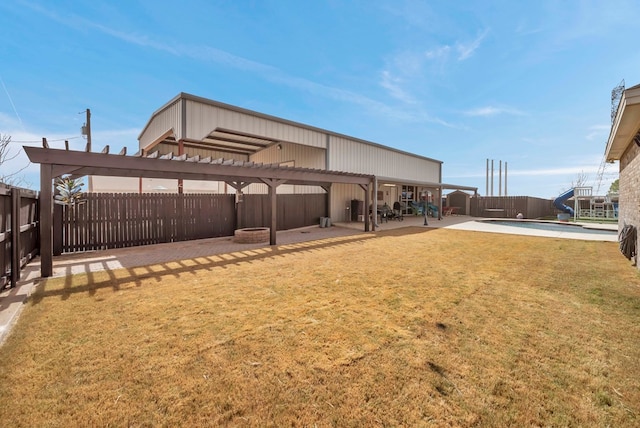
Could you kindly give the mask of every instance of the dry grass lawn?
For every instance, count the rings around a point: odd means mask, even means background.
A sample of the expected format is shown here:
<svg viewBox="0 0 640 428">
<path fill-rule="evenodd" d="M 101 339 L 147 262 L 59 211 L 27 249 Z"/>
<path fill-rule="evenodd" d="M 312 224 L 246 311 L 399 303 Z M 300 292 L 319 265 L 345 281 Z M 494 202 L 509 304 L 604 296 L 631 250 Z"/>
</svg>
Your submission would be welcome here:
<svg viewBox="0 0 640 428">
<path fill-rule="evenodd" d="M 147 267 L 48 280 L 38 287 L 11 336 L 0 350 L 0 419 L 2 426 L 354 426 L 639 426 L 640 422 L 640 275 L 620 253 L 616 243 L 590 242 L 458 231 L 409 228 L 397 230 L 223 255 Z"/>
</svg>

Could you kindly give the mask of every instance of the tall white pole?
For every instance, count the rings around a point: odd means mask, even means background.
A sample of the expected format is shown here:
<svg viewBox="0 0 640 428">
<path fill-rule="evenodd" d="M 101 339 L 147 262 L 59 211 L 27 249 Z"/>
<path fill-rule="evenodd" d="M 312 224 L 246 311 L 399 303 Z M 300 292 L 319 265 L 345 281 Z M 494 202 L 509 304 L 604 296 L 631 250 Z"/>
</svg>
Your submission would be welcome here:
<svg viewBox="0 0 640 428">
<path fill-rule="evenodd" d="M 499 160 L 499 196 L 502 196 L 502 162 L 503 161 Z"/>
<path fill-rule="evenodd" d="M 505 165 L 504 182 L 504 196 L 508 196 L 507 189 L 507 163 L 505 160 Z"/>
<path fill-rule="evenodd" d="M 491 195 L 489 196 L 493 196 L 494 194 L 493 190 L 494 184 L 494 161 L 492 158 L 491 163 Z"/>
<path fill-rule="evenodd" d="M 488 196 L 489 194 L 489 160 L 487 157 L 486 162 L 486 187 L 485 196 Z"/>
</svg>

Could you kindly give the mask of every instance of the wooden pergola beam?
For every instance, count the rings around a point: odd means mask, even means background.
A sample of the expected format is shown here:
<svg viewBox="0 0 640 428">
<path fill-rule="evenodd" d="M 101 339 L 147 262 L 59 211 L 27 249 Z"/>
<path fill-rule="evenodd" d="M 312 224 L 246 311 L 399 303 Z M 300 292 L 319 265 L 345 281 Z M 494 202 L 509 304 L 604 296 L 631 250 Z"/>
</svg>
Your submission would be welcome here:
<svg viewBox="0 0 640 428">
<path fill-rule="evenodd" d="M 151 178 L 165 178 L 183 180 L 222 181 L 235 184 L 241 188 L 250 183 L 265 183 L 268 187 L 271 200 L 271 212 L 270 245 L 276 245 L 277 216 L 276 189 L 281 184 L 296 184 L 320 186 L 327 189 L 334 183 L 353 184 L 361 186 L 365 191 L 365 202 L 369 207 L 370 185 L 375 176 L 369 175 L 314 169 L 283 167 L 278 165 L 218 159 L 219 160 L 166 156 L 157 152 L 144 156 L 140 153 L 133 156 L 126 156 L 126 151 L 122 151 L 118 154 L 109 154 L 107 149 L 100 153 L 54 149 L 49 148 L 45 138 L 42 147 L 23 146 L 25 151 L 31 162 L 41 164 L 40 188 L 40 236 L 41 276 L 46 277 L 53 275 L 53 241 L 52 237 L 53 211 L 53 179 L 59 175 L 71 173 L 75 176 L 90 175 Z M 365 221 L 365 231 L 369 231 L 369 215 Z"/>
<path fill-rule="evenodd" d="M 75 174 L 115 176 L 135 176 L 149 178 L 165 178 L 197 180 L 259 182 L 263 179 L 284 179 L 290 184 L 302 184 L 325 185 L 336 183 L 366 185 L 373 179 L 372 175 L 314 169 L 283 167 L 275 165 L 263 165 L 253 164 L 246 166 L 243 162 L 226 164 L 221 164 L 210 162 L 189 162 L 182 160 L 163 159 L 137 156 L 126 156 L 114 154 L 73 151 L 27 146 L 23 147 L 32 163 L 56 165 L 59 171 L 71 171 Z M 73 167 L 65 169 L 60 166 Z"/>
</svg>

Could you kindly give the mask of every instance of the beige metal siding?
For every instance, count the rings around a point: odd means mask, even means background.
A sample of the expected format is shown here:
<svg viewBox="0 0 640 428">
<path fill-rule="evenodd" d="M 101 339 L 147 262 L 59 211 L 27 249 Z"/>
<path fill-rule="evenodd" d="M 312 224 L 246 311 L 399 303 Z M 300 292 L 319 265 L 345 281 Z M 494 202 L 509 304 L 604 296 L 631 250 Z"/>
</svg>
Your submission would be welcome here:
<svg viewBox="0 0 640 428">
<path fill-rule="evenodd" d="M 187 106 L 187 138 L 201 139 L 217 128 L 241 132 L 246 134 L 264 137 L 281 141 L 286 141 L 314 147 L 325 148 L 326 138 L 324 133 L 262 118 L 247 114 L 189 100 L 186 100 Z"/>
<path fill-rule="evenodd" d="M 139 138 L 139 148 L 144 148 L 156 141 L 168 131 L 172 130 L 177 139 L 180 138 L 181 132 L 181 116 L 180 101 L 178 100 L 154 117 L 153 118 Z"/>
<path fill-rule="evenodd" d="M 392 177 L 400 182 L 404 180 L 430 182 L 439 183 L 441 162 L 416 157 L 391 150 L 331 135 L 329 147 L 329 162 L 328 169 L 332 170 L 371 174 L 386 177 Z"/>
<path fill-rule="evenodd" d="M 187 156 L 191 157 L 198 155 L 202 158 L 210 157 L 213 159 L 218 159 L 220 158 L 244 161 L 249 161 L 249 155 L 230 153 L 219 150 L 214 150 L 197 147 L 193 147 L 186 145 L 184 148 L 184 152 Z M 176 155 L 178 155 L 178 149 L 177 145 L 163 143 L 156 146 L 149 152 L 152 153 L 157 151 L 162 155 L 172 152 Z"/>
<path fill-rule="evenodd" d="M 143 193 L 178 193 L 178 179 L 146 178 L 141 179 L 134 177 L 89 176 L 89 192 L 94 193 L 139 193 L 141 187 Z M 234 193 L 234 190 L 226 185 L 226 183 L 217 181 L 205 181 L 183 180 L 183 189 L 184 193 L 211 193 L 215 194 Z"/>
<path fill-rule="evenodd" d="M 365 191 L 360 186 L 343 184 L 334 184 L 331 189 L 330 212 L 330 217 L 333 222 L 350 222 L 350 204 L 353 199 L 365 201 Z"/>
<path fill-rule="evenodd" d="M 325 150 L 320 148 L 306 146 L 298 144 L 286 143 L 280 143 L 280 149 L 275 145 L 271 146 L 252 155 L 249 160 L 257 163 L 287 165 L 293 167 L 319 169 L 325 169 Z M 277 190 L 277 194 L 294 193 L 298 194 L 321 193 L 325 192 L 320 186 L 280 185 Z M 258 186 L 252 186 L 248 187 L 245 193 L 261 193 L 265 190 Z"/>
<path fill-rule="evenodd" d="M 281 143 L 279 148 L 275 145 L 269 147 L 254 154 L 250 158 L 251 161 L 268 164 L 272 163 L 288 165 L 292 167 L 320 169 L 325 169 L 326 158 L 324 149 L 289 143 Z"/>
</svg>

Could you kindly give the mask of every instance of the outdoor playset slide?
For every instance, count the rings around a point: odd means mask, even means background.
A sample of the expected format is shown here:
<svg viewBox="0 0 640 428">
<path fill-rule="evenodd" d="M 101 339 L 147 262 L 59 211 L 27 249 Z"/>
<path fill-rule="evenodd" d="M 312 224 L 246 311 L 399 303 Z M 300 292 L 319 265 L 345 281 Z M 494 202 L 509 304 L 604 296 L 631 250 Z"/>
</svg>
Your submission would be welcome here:
<svg viewBox="0 0 640 428">
<path fill-rule="evenodd" d="M 554 200 L 553 203 L 554 207 L 563 212 L 563 213 L 567 213 L 574 217 L 574 209 L 564 204 L 564 200 L 565 201 L 574 196 L 574 187 L 563 193 Z"/>
<path fill-rule="evenodd" d="M 433 217 L 438 217 L 438 207 L 430 203 L 426 203 L 424 201 L 414 202 L 413 201 L 409 203 L 411 207 L 417 215 L 424 215 L 425 205 L 426 204 L 427 210 L 428 208 L 429 214 Z"/>
</svg>

